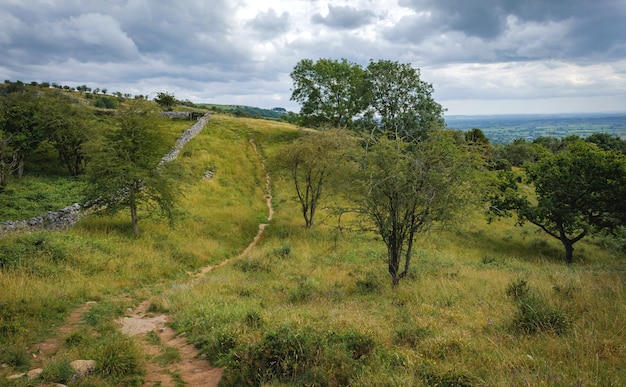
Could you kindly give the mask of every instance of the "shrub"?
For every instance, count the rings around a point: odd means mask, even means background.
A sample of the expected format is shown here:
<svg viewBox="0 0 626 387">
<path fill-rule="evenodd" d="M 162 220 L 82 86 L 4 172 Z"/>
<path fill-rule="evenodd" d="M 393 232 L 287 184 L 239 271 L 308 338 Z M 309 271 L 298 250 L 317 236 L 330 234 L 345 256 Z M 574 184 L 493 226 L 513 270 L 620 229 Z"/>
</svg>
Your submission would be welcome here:
<svg viewBox="0 0 626 387">
<path fill-rule="evenodd" d="M 72 367 L 69 360 L 65 358 L 55 360 L 51 361 L 43 370 L 40 376 L 45 382 L 52 383 L 59 383 L 66 384 L 72 380 L 72 376 L 75 374 L 75 370 Z"/>
<path fill-rule="evenodd" d="M 372 352 L 375 346 L 374 340 L 367 336 L 353 331 L 338 334 L 333 332 L 322 332 L 309 327 L 295 328 L 290 325 L 284 325 L 278 328 L 265 333 L 261 340 L 255 343 L 242 343 L 233 350 L 227 361 L 221 383 L 226 386 L 253 385 L 288 383 L 296 385 L 348 385 L 364 359 Z"/>
<path fill-rule="evenodd" d="M 526 280 L 519 278 L 507 286 L 506 292 L 507 296 L 511 297 L 515 300 L 518 300 L 526 296 L 529 292 L 529 287 Z"/>
<path fill-rule="evenodd" d="M 365 278 L 357 279 L 356 284 L 357 292 L 364 295 L 367 294 L 380 294 L 382 290 L 382 286 L 381 282 L 377 276 L 371 272 L 367 272 Z"/>
<path fill-rule="evenodd" d="M 98 366 L 98 372 L 102 374 L 117 377 L 139 374 L 144 371 L 144 357 L 142 352 L 133 339 L 116 332 L 104 338 L 95 349 L 94 358 Z"/>
<path fill-rule="evenodd" d="M 19 368 L 25 368 L 29 366 L 31 359 L 28 353 L 25 349 L 16 347 L 9 347 L 5 348 L 0 348 L 0 364 L 6 364 L 12 367 Z"/>
<path fill-rule="evenodd" d="M 290 255 L 291 253 L 291 245 L 285 242 L 282 246 L 273 250 L 273 254 L 278 257 L 284 258 Z"/>
<path fill-rule="evenodd" d="M 512 325 L 512 330 L 525 333 L 552 332 L 558 335 L 565 333 L 569 326 L 569 322 L 563 311 L 556 307 L 551 305 L 541 296 L 534 294 L 528 294 L 518 300 L 517 305 L 518 309 L 515 315 Z"/>
<path fill-rule="evenodd" d="M 289 302 L 296 304 L 301 303 L 306 303 L 312 299 L 318 287 L 318 285 L 316 281 L 308 277 L 302 275 L 298 277 L 298 287 L 289 291 Z"/>
<path fill-rule="evenodd" d="M 532 292 L 526 281 L 522 279 L 518 279 L 510 284 L 507 288 L 506 293 L 508 296 L 512 297 L 517 307 L 517 311 L 514 317 L 511 327 L 512 331 L 531 334 L 541 332 L 552 332 L 558 335 L 566 332 L 569 326 L 568 320 L 563 311 L 549 303 L 545 298 L 534 292 Z"/>
</svg>

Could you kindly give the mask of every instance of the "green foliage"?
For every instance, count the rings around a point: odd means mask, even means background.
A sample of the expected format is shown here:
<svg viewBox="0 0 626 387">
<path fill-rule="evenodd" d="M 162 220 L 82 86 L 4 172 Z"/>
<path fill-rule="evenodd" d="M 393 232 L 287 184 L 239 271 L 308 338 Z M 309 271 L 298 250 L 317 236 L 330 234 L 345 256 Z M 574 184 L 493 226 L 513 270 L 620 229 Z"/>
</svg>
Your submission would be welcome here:
<svg viewBox="0 0 626 387">
<path fill-rule="evenodd" d="M 42 380 L 48 383 L 56 383 L 67 384 L 72 381 L 72 377 L 75 373 L 75 372 L 70 363 L 69 359 L 65 357 L 61 357 L 50 362 L 43 370 L 40 376 Z"/>
<path fill-rule="evenodd" d="M 84 315 L 83 320 L 89 325 L 95 327 L 102 326 L 107 324 L 115 318 L 122 316 L 125 310 L 124 305 L 119 302 L 112 302 L 108 301 L 106 302 L 101 302 L 95 305 Z"/>
<path fill-rule="evenodd" d="M 177 105 L 178 101 L 175 98 L 173 94 L 166 93 L 160 92 L 154 100 L 156 103 L 167 110 L 172 110 L 173 107 Z"/>
<path fill-rule="evenodd" d="M 626 155 L 616 151 L 605 151 L 590 143 L 574 139 L 565 149 L 555 154 L 545 153 L 537 162 L 526 165 L 527 182 L 534 188 L 536 201 L 519 191 L 515 175 L 510 171 L 500 173 L 499 186 L 487 197 L 490 204 L 490 214 L 497 216 L 509 216 L 512 212 L 516 212 L 520 223 L 527 221 L 539 227 L 549 235 L 560 241 L 564 246 L 566 263 L 572 263 L 573 245 L 594 230 L 614 230 L 626 223 L 626 205 L 623 199 L 626 195 Z"/>
<path fill-rule="evenodd" d="M 356 286 L 357 292 L 364 295 L 369 294 L 380 294 L 383 286 L 378 276 L 371 272 L 367 272 L 365 275 L 365 278 L 358 278 L 356 281 Z"/>
<path fill-rule="evenodd" d="M 442 116 L 444 111 L 441 105 L 435 102 L 432 97 L 433 87 L 420 79 L 420 71 L 409 64 L 403 64 L 387 60 L 371 61 L 367 68 L 367 79 L 366 86 L 370 94 L 368 101 L 368 115 L 370 131 L 410 142 L 425 138 L 431 130 L 443 127 L 444 123 Z M 371 121 L 375 117 L 380 117 L 380 123 L 376 124 Z"/>
<path fill-rule="evenodd" d="M 415 144 L 407 143 L 402 138 L 389 139 L 381 137 L 371 146 L 363 159 L 359 187 L 360 192 L 359 205 L 364 215 L 374 224 L 375 230 L 387 246 L 388 258 L 388 268 L 394 286 L 409 273 L 414 237 L 419 233 L 427 231 L 434 223 L 450 220 L 456 212 L 470 199 L 471 185 L 467 184 L 470 180 L 475 163 L 472 154 L 457 146 L 451 137 L 442 132 L 434 131 L 427 139 Z"/>
<path fill-rule="evenodd" d="M 180 361 L 181 359 L 180 351 L 176 347 L 165 346 L 161 348 L 160 353 L 156 356 L 155 360 L 159 365 L 164 366 Z"/>
<path fill-rule="evenodd" d="M 307 228 L 314 227 L 316 211 L 326 197 L 333 193 L 337 195 L 341 192 L 342 182 L 345 181 L 346 173 L 349 169 L 348 162 L 350 153 L 354 153 L 355 141 L 347 132 L 335 129 L 305 134 L 298 139 L 285 151 L 280 153 L 272 160 L 273 170 L 284 170 L 288 172 L 293 183 L 302 214 Z"/>
<path fill-rule="evenodd" d="M 26 348 L 18 346 L 0 347 L 0 364 L 4 364 L 21 369 L 27 368 L 31 363 L 31 357 Z"/>
<path fill-rule="evenodd" d="M 119 107 L 119 103 L 118 99 L 113 97 L 107 96 L 99 96 L 94 102 L 94 106 L 99 108 L 110 109 L 116 109 Z"/>
<path fill-rule="evenodd" d="M 519 277 L 517 280 L 509 284 L 506 290 L 506 294 L 510 297 L 517 301 L 518 301 L 528 296 L 530 289 L 527 283 L 527 281 Z"/>
<path fill-rule="evenodd" d="M 352 377 L 365 362 L 376 346 L 374 340 L 363 334 L 353 331 L 341 333 L 321 332 L 308 327 L 297 328 L 287 324 L 265 333 L 258 343 L 241 343 L 232 351 L 227 363 L 221 383 L 227 386 L 244 385 L 259 385 L 267 383 L 292 383 L 300 385 L 347 385 Z"/>
<path fill-rule="evenodd" d="M 114 214 L 123 209 L 129 209 L 134 234 L 138 236 L 138 205 L 143 204 L 152 204 L 171 219 L 175 198 L 177 194 L 177 185 L 165 172 L 165 168 L 158 168 L 159 162 L 168 149 L 168 142 L 159 128 L 156 114 L 147 103 L 137 102 L 120 113 L 118 120 L 119 128 L 107 135 L 100 146 L 100 152 L 95 154 L 88 170 L 87 178 L 89 185 L 86 195 L 87 202 L 94 203 L 94 210 Z"/>
<path fill-rule="evenodd" d="M 516 298 L 517 311 L 511 324 L 511 329 L 516 332 L 530 334 L 541 333 L 539 332 L 553 333 L 559 335 L 566 333 L 569 329 L 571 325 L 569 320 L 564 312 L 560 309 L 552 305 L 543 297 L 533 292 L 530 292 L 522 296 Z"/>
<path fill-rule="evenodd" d="M 302 104 L 300 115 L 302 125 L 312 127 L 320 127 L 349 128 L 354 126 L 353 118 L 363 113 L 367 105 L 367 97 L 365 85 L 365 72 L 361 66 L 343 59 L 340 61 L 328 59 L 319 59 L 316 63 L 309 59 L 304 59 L 297 64 L 290 75 L 294 84 L 291 99 Z"/>
<path fill-rule="evenodd" d="M 97 366 L 96 372 L 115 377 L 121 377 L 144 373 L 144 356 L 142 350 L 132 338 L 116 332 L 101 338 L 93 354 L 93 358 L 96 362 Z"/>
</svg>

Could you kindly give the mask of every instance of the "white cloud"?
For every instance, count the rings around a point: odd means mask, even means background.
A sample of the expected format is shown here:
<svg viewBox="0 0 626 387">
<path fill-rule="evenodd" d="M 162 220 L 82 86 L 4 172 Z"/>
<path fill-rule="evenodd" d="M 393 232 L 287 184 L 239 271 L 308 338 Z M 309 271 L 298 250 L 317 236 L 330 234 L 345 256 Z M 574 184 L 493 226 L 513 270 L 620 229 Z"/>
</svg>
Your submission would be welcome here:
<svg viewBox="0 0 626 387">
<path fill-rule="evenodd" d="M 178 98 L 219 103 L 245 103 L 265 107 L 283 106 L 298 109 L 289 99 L 291 83 L 288 75 L 300 59 L 343 58 L 364 65 L 371 59 L 388 59 L 410 63 L 421 68 L 423 80 L 434 84 L 436 97 L 453 112 L 494 109 L 503 112 L 535 108 L 561 110 L 575 106 L 606 110 L 601 105 L 616 106 L 626 99 L 626 23 L 626 5 L 614 0 L 524 1 L 499 0 L 462 2 L 454 0 L 235 0 L 162 2 L 158 0 L 112 0 L 105 2 L 73 0 L 3 0 L 0 7 L 0 79 L 41 80 L 70 84 L 82 84 L 141 95 L 165 90 L 174 93 Z"/>
</svg>

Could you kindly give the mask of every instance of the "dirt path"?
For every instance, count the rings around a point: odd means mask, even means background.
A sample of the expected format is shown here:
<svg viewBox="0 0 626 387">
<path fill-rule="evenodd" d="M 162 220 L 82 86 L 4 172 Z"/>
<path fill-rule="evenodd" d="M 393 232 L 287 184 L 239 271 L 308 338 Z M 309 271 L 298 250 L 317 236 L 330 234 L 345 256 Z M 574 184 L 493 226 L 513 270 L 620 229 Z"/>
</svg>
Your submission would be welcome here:
<svg viewBox="0 0 626 387">
<path fill-rule="evenodd" d="M 147 369 L 144 386 L 177 386 L 178 378 L 190 386 L 217 386 L 222 376 L 222 369 L 211 367 L 209 362 L 199 357 L 199 351 L 182 336 L 177 336 L 176 332 L 165 325 L 170 319 L 166 314 L 154 314 L 147 311 L 150 305 L 149 301 L 144 301 L 129 315 L 119 320 L 123 333 L 141 338 L 146 342 L 146 337 L 151 332 L 155 332 L 159 339 L 157 344 L 146 344 L 144 348 L 150 360 Z M 217 265 L 203 267 L 199 272 L 192 275 L 192 283 L 200 279 L 209 272 L 228 263 L 233 259 L 237 259 L 246 255 L 256 246 L 273 217 L 274 213 L 272 204 L 271 183 L 270 177 L 266 170 L 265 161 L 261 158 L 263 170 L 266 176 L 265 187 L 265 200 L 268 211 L 267 223 L 259 224 L 257 233 L 252 242 L 237 257 L 226 260 Z M 166 347 L 174 348 L 180 355 L 180 360 L 164 366 L 158 362 L 160 354 L 167 351 Z M 261 156 L 258 152 L 255 142 L 250 138 L 250 143 L 256 155 Z"/>
<path fill-rule="evenodd" d="M 184 385 L 191 386 L 217 386 L 222 376 L 222 369 L 212 367 L 209 362 L 201 357 L 199 352 L 193 345 L 188 343 L 185 335 L 179 335 L 166 324 L 171 320 L 167 314 L 150 312 L 149 309 L 151 304 L 149 300 L 141 303 L 134 308 L 128 310 L 125 316 L 117 320 L 122 333 L 135 337 L 144 350 L 147 360 L 144 386 L 159 386 L 163 387 Z M 57 329 L 53 338 L 37 344 L 33 348 L 33 353 L 37 353 L 38 361 L 42 366 L 57 353 L 63 340 L 76 331 L 85 323 L 81 319 L 97 302 L 87 302 L 72 312 L 63 326 Z M 256 246 L 273 217 L 274 213 L 272 205 L 271 182 L 270 177 L 266 170 L 265 161 L 258 152 L 255 142 L 250 138 L 250 143 L 256 155 L 261 159 L 263 170 L 266 176 L 264 197 L 268 211 L 267 223 L 258 224 L 258 232 L 252 241 L 241 254 L 217 265 L 204 267 L 196 273 L 190 273 L 192 284 L 200 279 L 210 271 L 226 264 L 232 260 L 245 256 Z"/>
<path fill-rule="evenodd" d="M 122 333 L 135 337 L 145 351 L 147 362 L 143 386 L 217 386 L 222 376 L 222 369 L 212 367 L 208 361 L 202 358 L 199 352 L 193 345 L 188 343 L 185 335 L 179 335 L 166 324 L 171 321 L 167 314 L 150 312 L 150 301 L 144 301 L 132 309 L 128 310 L 125 316 L 117 320 Z M 70 315 L 64 325 L 58 328 L 53 337 L 32 347 L 32 353 L 37 359 L 36 363 L 42 367 L 57 354 L 64 339 L 84 326 L 83 316 L 97 303 L 91 300 L 75 309 Z M 268 211 L 267 222 L 259 224 L 259 230 L 250 244 L 237 256 L 214 266 L 207 266 L 195 273 L 190 273 L 191 284 L 199 280 L 210 271 L 226 264 L 232 260 L 245 256 L 254 248 L 263 235 L 266 228 L 274 215 L 270 177 L 265 167 L 265 161 L 259 153 L 254 140 L 250 139 L 250 144 L 256 155 L 260 158 L 265 176 L 264 196 Z"/>
</svg>

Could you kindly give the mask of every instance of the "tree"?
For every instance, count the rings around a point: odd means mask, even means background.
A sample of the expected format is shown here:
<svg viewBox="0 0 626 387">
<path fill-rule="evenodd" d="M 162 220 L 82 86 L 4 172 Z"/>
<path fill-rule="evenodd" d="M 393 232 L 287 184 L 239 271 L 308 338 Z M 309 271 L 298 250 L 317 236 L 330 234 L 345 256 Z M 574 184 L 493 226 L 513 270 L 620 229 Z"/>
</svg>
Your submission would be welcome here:
<svg viewBox="0 0 626 387">
<path fill-rule="evenodd" d="M 561 242 L 565 251 L 565 260 L 568 265 L 573 261 L 574 244 L 594 230 L 613 230 L 626 223 L 626 156 L 616 151 L 605 151 L 590 143 L 581 140 L 571 143 L 563 150 L 555 154 L 546 153 L 536 162 L 525 166 L 527 182 L 534 188 L 535 197 L 530 197 L 520 192 L 516 176 L 510 171 L 501 173 L 498 189 L 489 196 L 490 216 L 509 216 L 516 212 L 519 223 L 530 222 Z"/>
<path fill-rule="evenodd" d="M 300 117 L 304 126 L 317 127 L 351 128 L 353 124 L 353 118 L 364 112 L 367 102 L 367 94 L 364 88 L 364 70 L 360 65 L 349 62 L 344 58 L 340 61 L 328 59 L 319 59 L 316 63 L 309 59 L 304 59 L 297 64 L 290 75 L 294 85 L 292 92 L 291 100 L 301 103 Z"/>
<path fill-rule="evenodd" d="M 354 139 L 345 131 L 337 129 L 323 131 L 311 132 L 306 133 L 290 146 L 286 151 L 279 154 L 274 160 L 275 167 L 288 170 L 296 191 L 297 198 L 300 204 L 303 217 L 307 228 L 314 227 L 316 211 L 324 197 L 340 180 L 337 176 L 346 170 L 346 155 L 353 147 Z"/>
<path fill-rule="evenodd" d="M 369 92 L 369 117 L 377 117 L 381 120 L 373 125 L 373 131 L 408 141 L 416 141 L 426 136 L 428 132 L 434 128 L 443 127 L 444 123 L 442 116 L 444 109 L 432 98 L 433 86 L 420 79 L 420 71 L 410 65 L 386 60 L 381 60 L 377 62 L 371 61 L 367 68 L 366 85 Z"/>
<path fill-rule="evenodd" d="M 619 136 L 613 136 L 608 133 L 604 132 L 605 133 L 595 133 L 590 135 L 584 140 L 594 143 L 604 150 L 608 150 L 612 149 L 621 151 L 622 153 L 626 153 L 626 141 L 621 139 Z"/>
<path fill-rule="evenodd" d="M 170 94 L 166 93 L 160 92 L 154 100 L 159 105 L 167 110 L 172 110 L 173 107 L 177 105 L 177 102 L 174 96 Z"/>
<path fill-rule="evenodd" d="M 93 203 L 96 210 L 108 213 L 116 213 L 122 209 L 129 209 L 134 234 L 138 236 L 138 205 L 143 204 L 154 205 L 171 218 L 176 194 L 176 185 L 158 165 L 161 158 L 168 151 L 163 133 L 158 129 L 158 117 L 149 103 L 137 101 L 121 112 L 118 118 L 118 128 L 105 136 L 101 144 L 96 144 L 102 151 L 94 155 L 88 166 L 88 176 L 89 188 L 87 194 L 88 202 Z"/>
<path fill-rule="evenodd" d="M 26 91 L 20 92 L 18 91 L 1 98 L 0 105 L 0 128 L 10 140 L 10 145 L 16 154 L 17 160 L 17 168 L 18 178 L 22 178 L 24 170 L 24 162 L 26 154 L 34 149 L 46 138 L 47 134 L 45 126 L 45 118 L 43 112 L 43 98 Z"/>
<path fill-rule="evenodd" d="M 467 182 L 472 174 L 475 163 L 470 152 L 458 146 L 451 135 L 441 130 L 433 130 L 428 139 L 415 143 L 410 143 L 398 138 L 381 137 L 365 153 L 360 181 L 361 187 L 361 211 L 375 225 L 374 229 L 381 237 L 387 248 L 388 269 L 395 287 L 409 272 L 414 241 L 416 234 L 425 232 L 436 222 L 449 220 L 456 211 L 463 206 L 471 189 Z"/>
<path fill-rule="evenodd" d="M 15 168 L 17 164 L 17 154 L 14 150 L 11 145 L 11 140 L 9 136 L 4 133 L 0 130 L 0 192 L 6 188 L 7 181 L 9 176 L 13 173 Z"/>
<path fill-rule="evenodd" d="M 67 100 L 59 98 L 46 105 L 46 124 L 49 134 L 50 139 L 58 153 L 60 161 L 65 167 L 71 176 L 76 176 L 83 172 L 86 166 L 87 152 L 85 146 L 88 141 L 94 134 L 94 123 L 91 116 L 85 108 L 76 105 Z"/>
</svg>

